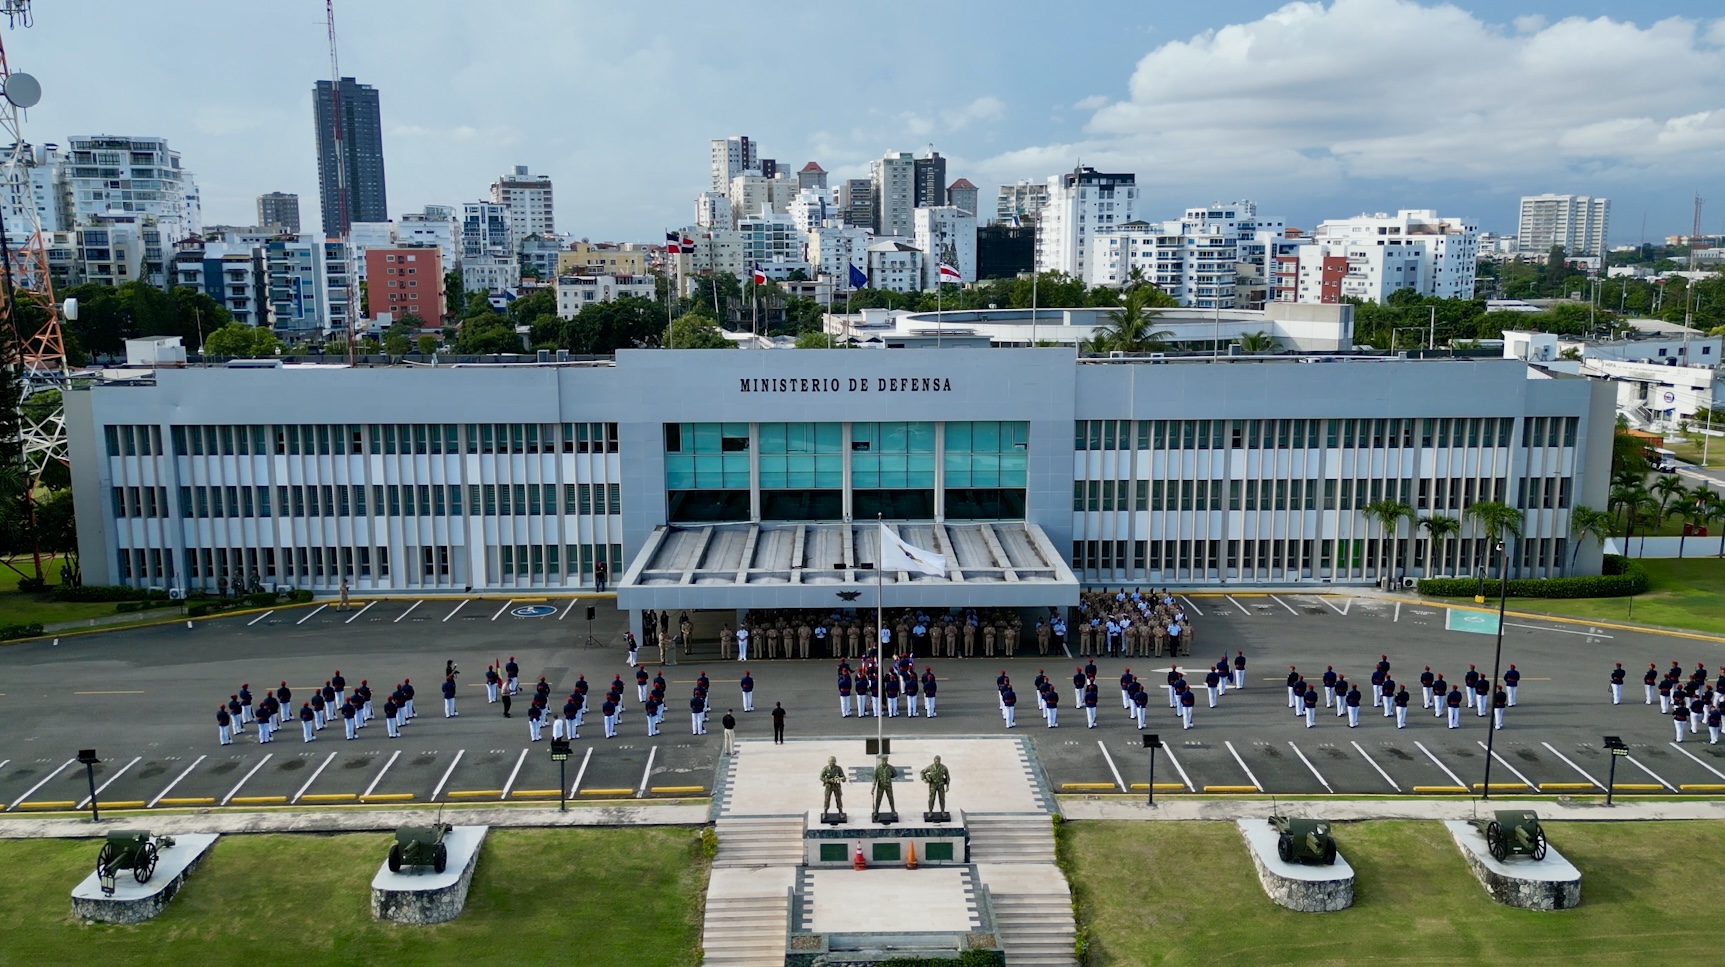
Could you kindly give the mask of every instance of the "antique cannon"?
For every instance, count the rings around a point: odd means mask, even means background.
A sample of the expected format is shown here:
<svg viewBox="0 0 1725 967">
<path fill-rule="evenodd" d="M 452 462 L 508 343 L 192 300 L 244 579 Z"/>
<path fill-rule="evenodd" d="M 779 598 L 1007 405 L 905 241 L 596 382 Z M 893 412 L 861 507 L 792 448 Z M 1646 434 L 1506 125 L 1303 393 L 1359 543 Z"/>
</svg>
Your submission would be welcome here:
<svg viewBox="0 0 1725 967">
<path fill-rule="evenodd" d="M 1483 833 L 1491 856 L 1500 862 L 1510 855 L 1530 855 L 1535 861 L 1544 860 L 1548 846 L 1536 812 L 1523 810 L 1496 811 L 1491 820 L 1475 819 L 1469 822 Z"/>
<path fill-rule="evenodd" d="M 395 841 L 390 848 L 387 861 L 389 871 L 396 873 L 401 872 L 403 866 L 430 866 L 440 874 L 447 868 L 448 852 L 444 839 L 451 829 L 451 825 L 439 822 L 428 826 L 406 826 L 398 828 Z"/>
<path fill-rule="evenodd" d="M 1271 816 L 1268 821 L 1279 833 L 1277 847 L 1279 857 L 1285 862 L 1291 863 L 1331 865 L 1335 862 L 1337 851 L 1328 823 L 1320 820 L 1300 819 L 1282 816 Z"/>
<path fill-rule="evenodd" d="M 157 864 L 159 851 L 174 846 L 173 838 L 164 836 L 152 839 L 146 830 L 112 830 L 108 834 L 97 858 L 96 872 L 103 893 L 111 896 L 115 891 L 115 881 L 118 870 L 131 870 L 136 881 L 140 884 L 148 882 Z"/>
</svg>

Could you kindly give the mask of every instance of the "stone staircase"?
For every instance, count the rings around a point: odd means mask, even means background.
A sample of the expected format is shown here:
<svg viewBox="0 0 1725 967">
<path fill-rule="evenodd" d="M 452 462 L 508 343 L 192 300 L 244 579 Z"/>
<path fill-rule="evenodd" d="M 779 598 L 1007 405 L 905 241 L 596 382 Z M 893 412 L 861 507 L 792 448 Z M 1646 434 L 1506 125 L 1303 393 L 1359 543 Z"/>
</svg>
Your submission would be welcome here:
<svg viewBox="0 0 1725 967">
<path fill-rule="evenodd" d="M 719 819 L 715 827 L 718 838 L 718 851 L 714 860 L 715 867 L 734 867 L 801 866 L 804 856 L 803 838 L 805 817 L 798 816 Z"/>
<path fill-rule="evenodd" d="M 709 892 L 703 929 L 703 964 L 709 967 L 784 967 L 788 913 L 788 896 L 715 896 Z"/>
<path fill-rule="evenodd" d="M 980 814 L 966 813 L 965 818 L 970 838 L 970 862 L 979 864 L 1055 863 L 1055 844 L 1050 816 L 1043 814 Z M 723 853 L 723 835 L 721 830 L 721 857 Z"/>
<path fill-rule="evenodd" d="M 1070 898 L 1063 880 L 1056 876 L 1056 884 L 1063 893 L 1004 893 L 990 890 L 997 929 L 1008 967 L 1076 967 L 1077 962 L 1073 954 L 1075 931 Z"/>
</svg>

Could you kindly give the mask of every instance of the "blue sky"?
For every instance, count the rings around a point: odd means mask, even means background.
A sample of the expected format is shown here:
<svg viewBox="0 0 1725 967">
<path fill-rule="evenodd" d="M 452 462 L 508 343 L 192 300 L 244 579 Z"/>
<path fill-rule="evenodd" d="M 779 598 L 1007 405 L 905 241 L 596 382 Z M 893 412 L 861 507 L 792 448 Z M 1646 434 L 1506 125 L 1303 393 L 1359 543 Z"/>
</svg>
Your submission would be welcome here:
<svg viewBox="0 0 1725 967">
<path fill-rule="evenodd" d="M 1699 0 L 1624 2 L 1341 0 L 1314 2 L 1099 0 L 1077 5 L 976 0 L 741 6 L 667 0 L 637 4 L 525 0 L 496 5 L 430 0 L 338 0 L 341 69 L 381 90 L 390 215 L 482 197 L 495 175 L 518 163 L 556 179 L 558 228 L 592 239 L 647 240 L 692 218 L 694 194 L 706 187 L 708 138 L 747 133 L 783 164 L 818 161 L 836 177 L 861 175 L 883 151 L 937 149 L 989 199 L 999 184 L 1087 165 L 1137 172 L 1152 218 L 1177 217 L 1186 206 L 1247 197 L 1295 226 L 1367 211 L 1421 208 L 1476 218 L 1486 230 L 1513 231 L 1517 196 L 1549 190 L 1610 196 L 1615 242 L 1688 231 L 1694 194 L 1715 197 L 1703 226 L 1725 231 L 1725 193 L 1718 184 L 1725 111 L 1725 5 Z M 207 222 L 251 223 L 258 192 L 299 191 L 307 223 L 317 221 L 310 87 L 329 72 L 321 2 L 38 0 L 35 27 L 4 32 L 10 64 L 41 79 L 46 94 L 26 120 L 26 137 L 42 143 L 92 133 L 164 135 L 198 176 Z"/>
</svg>

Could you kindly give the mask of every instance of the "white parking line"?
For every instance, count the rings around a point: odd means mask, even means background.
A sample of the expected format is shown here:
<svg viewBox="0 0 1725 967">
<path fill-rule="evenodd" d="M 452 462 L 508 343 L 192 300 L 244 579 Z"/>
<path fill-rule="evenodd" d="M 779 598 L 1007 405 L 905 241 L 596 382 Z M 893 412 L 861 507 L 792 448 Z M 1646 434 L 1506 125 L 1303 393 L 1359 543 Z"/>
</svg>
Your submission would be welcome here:
<svg viewBox="0 0 1725 967">
<path fill-rule="evenodd" d="M 370 796 L 377 787 L 383 777 L 393 765 L 401 754 L 400 750 L 395 750 L 385 765 L 360 796 L 361 801 Z"/>
<path fill-rule="evenodd" d="M 1227 599 L 1229 601 L 1235 605 L 1245 616 L 1251 616 L 1251 612 L 1246 606 L 1242 604 L 1231 595 L 1224 595 Z"/>
<path fill-rule="evenodd" d="M 357 612 L 348 618 L 343 624 L 351 623 L 362 615 L 377 603 L 375 600 L 369 602 Z"/>
<path fill-rule="evenodd" d="M 200 755 L 197 759 L 172 781 L 148 803 L 148 808 L 153 808 L 205 759 L 207 755 Z"/>
<path fill-rule="evenodd" d="M 579 599 L 572 597 L 569 603 L 559 615 L 557 620 L 561 621 L 569 614 Z"/>
<path fill-rule="evenodd" d="M 422 600 L 417 600 L 410 607 L 395 619 L 391 623 L 397 623 L 410 614 L 419 606 L 425 602 Z"/>
<path fill-rule="evenodd" d="M 513 599 L 511 599 L 506 601 L 502 607 L 495 613 L 492 620 L 494 621 L 501 617 L 504 612 L 508 610 L 509 606 L 513 603 Z"/>
<path fill-rule="evenodd" d="M 37 783 L 11 803 L 6 809 L 10 810 L 15 809 L 18 805 L 68 767 L 74 764 L 75 759 L 69 759 Z"/>
<path fill-rule="evenodd" d="M 266 753 L 260 760 L 220 801 L 220 805 L 226 806 L 250 778 L 254 775 L 273 757 L 273 753 Z"/>
<path fill-rule="evenodd" d="M 1678 752 L 1694 761 L 1694 762 L 1721 779 L 1725 779 L 1725 774 L 1709 765 L 1702 760 L 1690 753 L 1677 743 L 1669 743 Z"/>
<path fill-rule="evenodd" d="M 252 620 L 248 622 L 246 626 L 250 627 L 262 621 L 274 613 L 274 609 L 271 609 L 264 612 Z"/>
<path fill-rule="evenodd" d="M 1262 786 L 1251 771 L 1230 741 L 1225 741 L 1225 745 L 1230 753 L 1248 777 L 1256 789 L 1260 793 L 1264 791 Z"/>
<path fill-rule="evenodd" d="M 11 762 L 10 758 L 5 760 L 0 760 L 0 769 L 2 769 Z"/>
<path fill-rule="evenodd" d="M 1675 793 L 1679 791 L 1676 787 L 1666 781 L 1640 762 L 1633 755 L 1625 756 L 1628 761 L 1640 769 L 1671 792 Z"/>
<path fill-rule="evenodd" d="M 1457 775 L 1450 770 L 1428 749 L 1420 742 L 1416 740 L 1414 744 L 1423 753 L 1449 777 L 1456 786 L 1469 787 Z"/>
<path fill-rule="evenodd" d="M 131 767 L 141 760 L 141 756 L 135 758 L 122 767 L 95 789 L 95 796 L 99 797 L 105 789 Z M 86 796 L 79 803 L 76 808 L 81 810 L 87 807 L 91 800 L 91 796 Z"/>
<path fill-rule="evenodd" d="M 1197 792 L 1187 774 L 1174 755 L 1172 745 L 1165 745 L 1163 750 L 1168 760 L 1180 775 L 1189 792 Z"/>
<path fill-rule="evenodd" d="M 1289 613 L 1298 616 L 1298 611 L 1292 607 L 1275 595 L 1270 595 L 1271 599 L 1289 611 Z"/>
<path fill-rule="evenodd" d="M 1398 793 L 1402 791 L 1399 786 L 1375 761 L 1360 745 L 1357 741 L 1351 741 L 1350 743 L 1385 781 Z"/>
<path fill-rule="evenodd" d="M 1329 601 L 1327 596 L 1319 596 L 1321 601 L 1342 616 L 1346 616 L 1353 600 L 1351 597 L 1344 600 L 1344 606 L 1339 608 Z"/>
<path fill-rule="evenodd" d="M 308 620 L 316 615 L 329 606 L 327 604 L 320 605 L 311 612 L 308 613 L 296 622 L 296 626 L 302 625 Z"/>
<path fill-rule="evenodd" d="M 1512 622 L 1504 622 L 1505 626 L 1575 635 L 1592 638 L 1610 639 L 1614 636 L 1593 632 L 1584 632 L 1566 629 L 1516 623 Z"/>
<path fill-rule="evenodd" d="M 650 748 L 650 754 L 643 772 L 640 784 L 636 792 L 636 798 L 643 798 L 646 794 L 647 787 L 650 780 L 652 767 L 656 756 L 657 746 Z"/>
<path fill-rule="evenodd" d="M 1548 741 L 1540 743 L 1561 760 L 1599 789 L 1605 791 L 1606 787 L 1580 767 L 1556 749 Z"/>
<path fill-rule="evenodd" d="M 446 622 L 452 618 L 468 603 L 468 599 L 464 599 L 441 621 Z"/>
<path fill-rule="evenodd" d="M 296 804 L 336 756 L 337 752 L 331 752 L 294 795 L 290 801 Z"/>
<path fill-rule="evenodd" d="M 511 790 L 528 753 L 528 749 L 523 748 L 517 761 L 501 791 L 500 800 L 507 801 Z"/>
<path fill-rule="evenodd" d="M 1187 607 L 1190 608 L 1195 615 L 1201 617 L 1205 615 L 1195 604 L 1190 598 L 1185 595 L 1179 595 L 1180 600 L 1184 601 Z"/>
<path fill-rule="evenodd" d="M 1494 749 L 1490 753 L 1493 759 L 1511 772 L 1527 787 L 1528 791 L 1538 791 L 1538 784 L 1533 782 L 1513 766 L 1499 754 Z M 1487 744 L 1476 740 L 1476 744 L 1485 749 Z"/>
<path fill-rule="evenodd" d="M 1399 622 L 1399 618 L 1401 607 L 1401 602 L 1397 601 L 1395 605 L 1393 620 L 1395 622 Z"/>
<path fill-rule="evenodd" d="M 1118 786 L 1123 793 L 1131 791 L 1122 777 L 1106 747 L 1106 743 L 1099 739 L 1098 744 L 1102 751 L 1105 758 Z"/>
<path fill-rule="evenodd" d="M 443 790 L 464 754 L 465 750 L 463 749 L 458 751 L 430 796 L 430 800 L 436 800 Z"/>
<path fill-rule="evenodd" d="M 570 798 L 575 797 L 580 786 L 593 752 L 593 746 L 588 746 L 584 755 L 569 793 Z"/>
<path fill-rule="evenodd" d="M 1333 789 L 1310 761 L 1293 741 L 1289 741 L 1290 747 L 1294 750 L 1296 754 L 1328 792 L 1333 793 Z"/>
</svg>

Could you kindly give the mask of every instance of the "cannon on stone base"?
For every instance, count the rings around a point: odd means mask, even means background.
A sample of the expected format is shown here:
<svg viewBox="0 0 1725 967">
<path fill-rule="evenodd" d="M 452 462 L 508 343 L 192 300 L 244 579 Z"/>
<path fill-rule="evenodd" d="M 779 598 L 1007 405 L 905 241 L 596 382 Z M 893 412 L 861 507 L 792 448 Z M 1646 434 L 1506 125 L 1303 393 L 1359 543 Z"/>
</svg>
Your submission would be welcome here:
<svg viewBox="0 0 1725 967">
<path fill-rule="evenodd" d="M 109 832 L 97 858 L 96 872 L 102 893 L 112 895 L 115 891 L 115 881 L 119 870 L 131 870 L 137 884 L 147 883 L 156 868 L 159 851 L 174 846 L 173 838 L 164 836 L 153 839 L 146 830 L 114 830 Z"/>
<path fill-rule="evenodd" d="M 1500 863 L 1511 855 L 1526 855 L 1537 861 L 1543 860 L 1548 849 L 1542 826 L 1535 812 L 1526 810 L 1495 811 L 1493 819 L 1474 819 L 1470 821 L 1484 836 L 1491 856 Z"/>
<path fill-rule="evenodd" d="M 431 866 L 438 874 L 445 871 L 448 859 L 448 851 L 444 840 L 451 829 L 451 825 L 439 822 L 428 826 L 407 826 L 398 828 L 396 832 L 396 842 L 391 845 L 387 860 L 388 869 L 393 873 L 399 873 L 404 866 Z"/>
<path fill-rule="evenodd" d="M 1278 831 L 1277 852 L 1283 862 L 1310 865 L 1333 865 L 1337 855 L 1336 845 L 1330 831 L 1330 824 L 1322 820 L 1300 819 L 1282 816 L 1271 816 L 1268 823 Z"/>
</svg>

